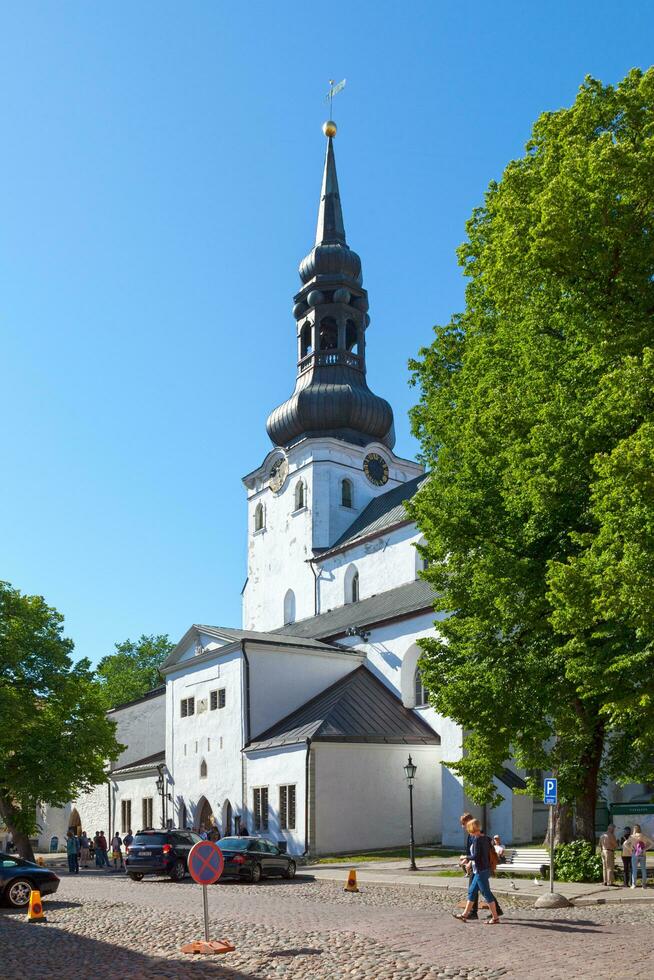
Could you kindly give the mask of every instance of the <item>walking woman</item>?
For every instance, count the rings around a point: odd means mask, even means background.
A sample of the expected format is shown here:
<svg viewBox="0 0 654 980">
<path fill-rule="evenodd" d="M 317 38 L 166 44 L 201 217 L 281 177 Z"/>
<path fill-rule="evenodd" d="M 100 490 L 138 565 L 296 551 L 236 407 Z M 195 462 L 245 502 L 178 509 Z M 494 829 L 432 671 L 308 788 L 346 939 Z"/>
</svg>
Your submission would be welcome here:
<svg viewBox="0 0 654 980">
<path fill-rule="evenodd" d="M 490 907 L 491 917 L 485 924 L 490 925 L 501 923 L 498 914 L 496 900 L 490 888 L 489 880 L 491 871 L 490 854 L 492 843 L 489 837 L 481 834 L 481 823 L 475 819 L 471 819 L 466 826 L 467 831 L 470 836 L 470 845 L 469 856 L 473 874 L 468 891 L 467 902 L 463 913 L 455 913 L 454 917 L 463 922 L 467 921 L 479 892 Z"/>
<path fill-rule="evenodd" d="M 622 850 L 622 857 L 624 881 L 624 887 L 630 887 L 632 878 L 632 858 L 633 848 L 630 841 L 631 833 L 631 827 L 625 826 L 620 842 Z"/>
<path fill-rule="evenodd" d="M 646 835 L 641 832 L 640 824 L 634 824 L 632 833 L 629 839 L 632 845 L 632 879 L 631 888 L 635 889 L 637 885 L 638 871 L 639 863 L 641 868 L 642 888 L 646 887 L 647 878 L 646 857 L 647 850 L 653 846 L 654 842 Z"/>
</svg>

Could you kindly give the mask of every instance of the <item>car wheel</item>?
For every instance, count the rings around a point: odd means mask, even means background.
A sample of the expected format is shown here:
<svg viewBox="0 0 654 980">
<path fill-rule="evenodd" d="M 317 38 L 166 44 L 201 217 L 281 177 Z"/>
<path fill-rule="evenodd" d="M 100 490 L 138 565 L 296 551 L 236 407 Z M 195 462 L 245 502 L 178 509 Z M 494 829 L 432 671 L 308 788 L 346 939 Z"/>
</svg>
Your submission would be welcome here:
<svg viewBox="0 0 654 980">
<path fill-rule="evenodd" d="M 262 875 L 262 870 L 260 864 L 255 864 L 251 870 L 251 875 L 250 879 L 252 883 L 259 883 L 261 879 Z"/>
<path fill-rule="evenodd" d="M 176 882 L 180 882 L 184 879 L 186 872 L 186 868 L 183 860 L 178 860 L 173 867 L 170 874 L 171 879 Z"/>
<path fill-rule="evenodd" d="M 290 861 L 288 866 L 286 870 L 282 873 L 282 877 L 286 879 L 291 879 L 295 877 L 296 871 L 296 865 L 294 861 Z"/>
<path fill-rule="evenodd" d="M 29 881 L 22 879 L 17 879 L 7 888 L 6 895 L 10 904 L 16 908 L 21 908 L 26 906 L 29 902 L 32 886 Z"/>
<path fill-rule="evenodd" d="M 136 881 L 141 881 L 143 878 L 143 874 L 139 873 L 128 873 L 129 876 L 131 880 Z"/>
</svg>

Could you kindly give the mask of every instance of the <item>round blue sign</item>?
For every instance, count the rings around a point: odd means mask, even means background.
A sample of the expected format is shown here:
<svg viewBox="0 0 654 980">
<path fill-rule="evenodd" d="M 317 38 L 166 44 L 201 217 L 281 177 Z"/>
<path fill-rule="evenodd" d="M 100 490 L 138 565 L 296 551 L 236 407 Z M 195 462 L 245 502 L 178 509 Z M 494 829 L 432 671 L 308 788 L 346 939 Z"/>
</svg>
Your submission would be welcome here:
<svg viewBox="0 0 654 980">
<path fill-rule="evenodd" d="M 202 885 L 210 885 L 218 881 L 223 872 L 224 866 L 224 860 L 221 850 L 214 842 L 204 840 L 195 844 L 189 853 L 188 860 L 188 870 L 193 880 Z"/>
</svg>

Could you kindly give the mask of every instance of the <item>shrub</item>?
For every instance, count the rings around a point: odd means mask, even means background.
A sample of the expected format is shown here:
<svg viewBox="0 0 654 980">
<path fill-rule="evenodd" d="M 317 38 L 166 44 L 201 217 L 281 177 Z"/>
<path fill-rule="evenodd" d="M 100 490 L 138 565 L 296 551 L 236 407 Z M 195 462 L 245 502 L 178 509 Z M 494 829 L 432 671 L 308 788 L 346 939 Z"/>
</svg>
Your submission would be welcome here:
<svg viewBox="0 0 654 980">
<path fill-rule="evenodd" d="M 558 845 L 555 849 L 554 858 L 554 865 L 555 879 L 564 882 L 596 882 L 602 880 L 602 867 L 601 856 L 597 854 L 594 846 L 585 840 L 577 840 L 570 843 Z"/>
</svg>

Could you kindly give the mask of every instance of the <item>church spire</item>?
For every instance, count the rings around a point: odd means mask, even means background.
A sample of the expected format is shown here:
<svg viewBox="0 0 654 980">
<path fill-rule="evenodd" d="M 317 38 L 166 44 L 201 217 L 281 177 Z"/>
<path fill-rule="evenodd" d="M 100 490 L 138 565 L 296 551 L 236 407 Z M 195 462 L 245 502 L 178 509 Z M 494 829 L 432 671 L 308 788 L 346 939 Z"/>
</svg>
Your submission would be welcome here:
<svg viewBox="0 0 654 980">
<path fill-rule="evenodd" d="M 315 245 L 298 267 L 303 286 L 294 299 L 293 313 L 297 323 L 298 363 L 295 389 L 291 398 L 274 410 L 267 420 L 267 431 L 273 443 L 279 446 L 288 446 L 303 438 L 330 436 L 363 446 L 378 440 L 392 448 L 394 441 L 393 414 L 389 403 L 372 393 L 366 384 L 365 333 L 370 322 L 367 291 L 362 286 L 361 259 L 346 242 L 333 145 L 337 125 L 330 120 L 323 128 L 327 141 Z"/>
<path fill-rule="evenodd" d="M 327 144 L 315 243 L 317 245 L 328 243 L 346 243 L 345 232 L 337 176 L 333 144 L 333 136 L 329 134 Z M 335 133 L 335 124 L 331 123 Z"/>
</svg>

